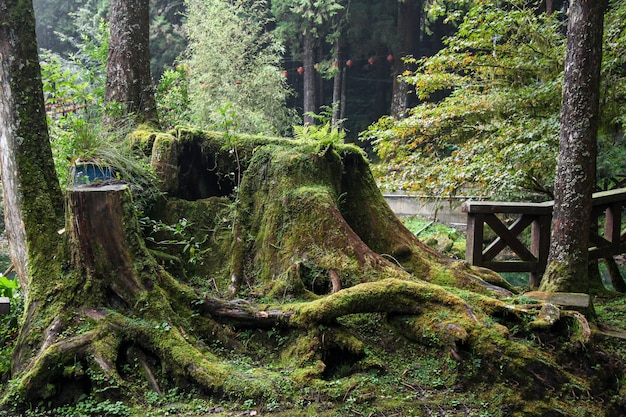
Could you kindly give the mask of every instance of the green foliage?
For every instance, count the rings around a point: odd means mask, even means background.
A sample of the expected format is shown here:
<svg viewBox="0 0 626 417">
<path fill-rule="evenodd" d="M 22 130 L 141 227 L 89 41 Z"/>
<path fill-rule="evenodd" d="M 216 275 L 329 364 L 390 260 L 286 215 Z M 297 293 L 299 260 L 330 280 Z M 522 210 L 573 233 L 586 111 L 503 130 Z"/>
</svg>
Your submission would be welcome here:
<svg viewBox="0 0 626 417">
<path fill-rule="evenodd" d="M 17 338 L 19 330 L 19 320 L 23 311 L 23 300 L 19 288 L 19 284 L 17 280 L 10 279 L 4 276 L 0 276 L 0 296 L 9 298 L 10 302 L 10 314 L 0 315 L 0 375 L 5 375 L 10 369 L 14 348 L 14 344 Z"/>
<path fill-rule="evenodd" d="M 151 18 L 150 27 L 151 71 L 154 78 L 161 78 L 168 69 L 175 62 L 186 47 L 186 41 L 183 26 L 184 0 L 178 0 L 174 1 L 168 0 L 158 0 L 150 2 L 150 12 Z"/>
<path fill-rule="evenodd" d="M 272 23 L 267 16 L 266 2 L 259 0 L 243 3 L 230 3 L 222 0 L 210 2 L 195 0 L 187 0 L 188 13 L 186 27 L 189 38 L 189 44 L 183 64 L 189 69 L 189 89 L 195 93 L 190 99 L 191 121 L 202 127 L 219 124 L 222 118 L 219 109 L 229 103 L 238 116 L 238 127 L 241 132 L 272 134 L 285 134 L 296 121 L 294 112 L 286 108 L 285 101 L 291 93 L 279 64 L 284 49 L 264 27 Z"/>
<path fill-rule="evenodd" d="M 13 298 L 15 294 L 19 287 L 17 280 L 8 278 L 4 276 L 0 276 L 0 297 L 4 297 Z"/>
<path fill-rule="evenodd" d="M 183 123 L 189 123 L 190 117 L 190 100 L 188 79 L 189 77 L 189 70 L 184 64 L 179 64 L 173 69 L 169 69 L 164 72 L 157 87 L 156 95 L 157 107 L 162 127 L 167 129 Z"/>
<path fill-rule="evenodd" d="M 385 116 L 363 133 L 362 137 L 371 140 L 383 162 L 376 171 L 385 188 L 416 190 L 434 195 L 479 193 L 501 199 L 547 200 L 551 198 L 558 149 L 562 75 L 564 64 L 564 36 L 562 18 L 559 13 L 543 14 L 521 1 L 515 1 L 506 9 L 492 2 L 478 2 L 465 16 L 456 34 L 446 39 L 444 48 L 434 56 L 414 61 L 420 67 L 414 72 L 406 75 L 405 80 L 415 86 L 416 94 L 425 102 L 410 111 L 409 117 L 399 121 Z M 612 74 L 611 81 L 603 91 L 603 124 L 601 128 L 599 178 L 614 175 L 624 169 L 613 161 L 622 160 L 623 146 L 615 133 L 621 129 L 620 116 L 626 96 L 617 92 L 623 84 L 623 52 L 618 52 L 617 45 L 623 45 L 620 19 L 608 14 L 607 36 L 614 40 L 612 47 L 609 41 L 604 67 L 605 80 Z"/>
<path fill-rule="evenodd" d="M 344 143 L 346 133 L 343 129 L 333 126 L 331 121 L 333 112 L 331 107 L 327 106 L 322 106 L 320 114 L 310 114 L 318 123 L 313 125 L 294 126 L 293 129 L 294 137 L 303 140 L 314 140 L 326 143 L 331 143 L 335 144 Z M 342 125 L 342 121 L 338 121 L 338 125 Z"/>
<path fill-rule="evenodd" d="M 205 234 L 203 238 L 199 239 L 194 236 L 192 232 L 196 230 L 196 225 L 183 218 L 176 223 L 172 225 L 143 216 L 140 220 L 147 241 L 154 243 L 157 247 L 166 248 L 169 246 L 176 246 L 180 248 L 179 252 L 188 255 L 188 262 L 192 264 L 202 264 L 204 261 L 204 257 L 210 250 L 210 248 L 203 247 L 208 238 L 208 234 Z"/>
<path fill-rule="evenodd" d="M 81 156 L 88 157 L 94 147 L 94 130 L 98 129 L 104 97 L 106 51 L 108 47 L 108 25 L 101 20 L 96 28 L 87 29 L 89 25 L 83 25 L 84 31 L 80 40 L 70 39 L 80 52 L 67 58 L 45 51 L 41 54 L 41 63 L 44 97 L 48 115 L 48 124 L 55 165 L 61 184 L 66 184 L 70 175 L 71 166 Z"/>
<path fill-rule="evenodd" d="M 605 26 L 603 46 L 602 82 L 601 115 L 602 119 L 601 126 L 601 132 L 610 136 L 617 131 L 623 130 L 626 123 L 626 114 L 623 103 L 626 96 L 626 84 L 623 80 L 626 76 L 626 32 L 623 25 L 626 20 L 626 0 L 611 0 L 605 16 Z"/>
<path fill-rule="evenodd" d="M 388 164 L 380 168 L 379 175 L 385 176 L 390 187 L 427 191 L 434 195 L 447 195 L 465 192 L 480 192 L 507 198 L 549 193 L 553 179 L 558 138 L 564 39 L 558 15 L 537 14 L 533 9 L 518 7 L 505 9 L 488 2 L 481 2 L 468 12 L 455 35 L 447 39 L 445 48 L 434 56 L 417 61 L 419 69 L 404 78 L 415 86 L 418 96 L 424 100 L 443 93 L 446 97 L 436 104 L 427 102 L 412 109 L 408 118 L 398 121 L 384 117 L 362 136 L 373 141 L 379 156 Z"/>
<path fill-rule="evenodd" d="M 272 2 L 272 10 L 278 21 L 279 28 L 278 28 L 281 39 L 295 38 L 299 39 L 306 33 L 311 33 L 314 38 L 321 38 L 333 31 L 329 27 L 335 17 L 340 16 L 345 7 L 340 1 L 334 0 L 321 0 L 313 2 L 306 0 L 276 1 Z"/>
<path fill-rule="evenodd" d="M 423 242 L 450 257 L 460 259 L 465 258 L 465 249 L 466 239 L 465 234 L 454 228 L 441 223 L 416 216 L 402 219 L 403 224 Z"/>
<path fill-rule="evenodd" d="M 45 103 L 49 114 L 48 123 L 53 154 L 58 177 L 62 186 L 68 185 L 71 181 L 71 172 L 77 162 L 94 162 L 102 166 L 111 167 L 118 178 L 142 186 L 147 195 L 154 193 L 153 185 L 154 177 L 149 162 L 144 155 L 136 151 L 125 138 L 131 126 L 127 126 L 123 123 L 112 131 L 102 128 L 101 121 L 104 105 L 105 73 L 109 36 L 108 25 L 102 19 L 95 21 L 85 16 L 87 9 L 82 9 L 76 16 L 76 23 L 81 29 L 80 39 L 68 39 L 79 51 L 66 58 L 49 52 L 43 51 L 41 65 Z M 117 111 L 114 104 L 104 111 L 111 113 Z"/>
<path fill-rule="evenodd" d="M 108 400 L 100 401 L 90 398 L 85 398 L 73 405 L 60 407 L 53 410 L 46 410 L 45 407 L 28 410 L 22 415 L 25 417 L 40 417 L 44 416 L 57 417 L 98 417 L 102 416 L 113 417 L 128 417 L 134 414 L 132 408 L 119 401 L 114 401 Z"/>
</svg>

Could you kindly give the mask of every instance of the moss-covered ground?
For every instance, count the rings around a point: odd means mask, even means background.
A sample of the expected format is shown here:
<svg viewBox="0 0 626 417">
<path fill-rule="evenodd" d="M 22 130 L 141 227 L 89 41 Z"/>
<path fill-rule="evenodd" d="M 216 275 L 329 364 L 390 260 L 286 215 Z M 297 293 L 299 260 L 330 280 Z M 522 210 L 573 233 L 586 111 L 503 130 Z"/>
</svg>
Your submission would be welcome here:
<svg viewBox="0 0 626 417">
<path fill-rule="evenodd" d="M 584 392 L 574 385 L 566 387 L 554 386 L 554 398 L 522 398 L 516 384 L 493 383 L 480 375 L 490 367 L 483 358 L 458 358 L 448 349 L 435 349 L 405 341 L 383 324 L 379 314 L 359 314 L 342 319 L 342 323 L 356 335 L 367 339 L 366 355 L 360 359 L 339 348 L 335 350 L 336 360 L 330 362 L 320 379 L 310 377 L 305 370 L 296 368 L 297 360 L 290 355 L 306 337 L 302 335 L 287 334 L 279 330 L 252 330 L 239 332 L 239 339 L 249 354 L 234 353 L 217 345 L 212 347 L 235 369 L 249 376 L 249 396 L 220 401 L 199 392 L 172 385 L 164 387 L 161 396 L 146 386 L 143 396 L 138 396 L 133 403 L 100 402 L 88 397 L 74 405 L 46 411 L 36 406 L 24 413 L 24 417 L 47 416 L 255 416 L 482 416 L 603 416 L 614 401 L 624 401 L 610 395 L 598 403 L 599 396 Z M 600 323 L 626 330 L 626 297 L 596 299 Z M 626 340 L 608 338 L 595 341 L 605 350 L 626 363 Z M 284 379 L 263 375 L 259 368 L 285 375 Z M 271 393 L 261 402 L 255 397 L 259 390 Z M 332 329 L 319 328 L 320 333 L 328 332 L 328 343 L 333 343 Z M 601 367 L 607 365 L 600 360 L 592 366 Z M 540 340 L 528 340 L 527 344 L 540 344 Z M 310 375 L 318 375 L 319 370 L 311 368 Z M 554 355 L 566 353 L 555 351 Z"/>
</svg>

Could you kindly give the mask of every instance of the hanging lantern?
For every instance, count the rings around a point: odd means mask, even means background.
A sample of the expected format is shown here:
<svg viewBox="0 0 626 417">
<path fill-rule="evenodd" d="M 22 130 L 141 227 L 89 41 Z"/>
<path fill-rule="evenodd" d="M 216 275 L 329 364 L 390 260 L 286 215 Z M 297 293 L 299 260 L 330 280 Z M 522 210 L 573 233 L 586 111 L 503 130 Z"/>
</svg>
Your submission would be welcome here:
<svg viewBox="0 0 626 417">
<path fill-rule="evenodd" d="M 302 67 L 298 67 L 297 71 L 298 73 L 298 74 L 302 75 L 304 72 L 304 68 Z"/>
<path fill-rule="evenodd" d="M 371 66 L 372 65 L 375 63 L 375 59 L 374 57 L 370 57 L 368 60 L 368 62 Z"/>
<path fill-rule="evenodd" d="M 345 65 L 349 68 L 353 65 L 353 64 L 352 60 L 349 59 L 347 60 Z"/>
<path fill-rule="evenodd" d="M 387 61 L 391 63 L 391 61 L 392 63 L 394 59 L 393 55 L 389 54 L 387 57 Z"/>
<path fill-rule="evenodd" d="M 283 75 L 284 77 L 288 77 L 288 71 L 284 70 L 286 71 L 283 71 Z"/>
</svg>

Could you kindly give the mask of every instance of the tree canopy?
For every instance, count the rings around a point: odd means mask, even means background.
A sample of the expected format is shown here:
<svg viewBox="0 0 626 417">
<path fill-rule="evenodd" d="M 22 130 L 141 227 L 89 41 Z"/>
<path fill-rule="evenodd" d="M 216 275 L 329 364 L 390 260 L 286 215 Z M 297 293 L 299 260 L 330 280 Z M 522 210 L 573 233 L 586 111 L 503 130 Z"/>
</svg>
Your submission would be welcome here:
<svg viewBox="0 0 626 417">
<path fill-rule="evenodd" d="M 435 55 L 418 61 L 419 69 L 406 77 L 424 103 L 412 109 L 408 118 L 399 121 L 385 117 L 361 135 L 372 141 L 383 163 L 377 176 L 391 188 L 420 191 L 443 196 L 455 194 L 483 194 L 505 199 L 528 199 L 543 200 L 552 198 L 557 150 L 565 44 L 562 15 L 557 12 L 547 14 L 514 2 L 509 9 L 487 1 L 473 7 L 465 16 L 456 33 L 446 39 L 446 46 Z M 615 145 L 621 140 L 615 134 L 621 115 L 613 105 L 623 100 L 613 85 L 623 85 L 622 81 L 616 82 L 615 63 L 621 59 L 617 47 L 620 42 L 614 24 L 620 25 L 613 16 L 619 15 L 621 8 L 618 3 L 608 12 L 606 36 L 613 36 L 614 42 L 607 42 L 603 63 L 606 88 L 602 89 L 601 123 L 599 131 L 601 178 L 608 178 L 620 173 L 619 159 L 624 147 Z"/>
</svg>

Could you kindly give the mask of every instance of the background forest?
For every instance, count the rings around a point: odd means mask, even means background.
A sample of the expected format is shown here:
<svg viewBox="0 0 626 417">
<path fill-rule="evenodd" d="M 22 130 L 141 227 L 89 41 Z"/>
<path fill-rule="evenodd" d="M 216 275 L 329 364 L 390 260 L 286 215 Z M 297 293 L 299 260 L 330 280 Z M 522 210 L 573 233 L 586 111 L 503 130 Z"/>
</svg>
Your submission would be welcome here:
<svg viewBox="0 0 626 417">
<path fill-rule="evenodd" d="M 560 1 L 535 2 L 515 1 L 505 2 L 423 0 L 359 2 L 355 1 L 273 1 L 253 0 L 237 2 L 189 0 L 173 1 L 151 1 L 151 45 L 152 67 L 161 119 L 164 125 L 224 126 L 238 132 L 291 135 L 295 124 L 329 123 L 335 128 L 344 130 L 346 141 L 359 143 L 378 164 L 376 173 L 383 189 L 412 191 L 443 197 L 454 194 L 486 195 L 502 199 L 546 200 L 552 197 L 558 136 L 565 35 L 566 6 Z M 46 2 L 36 0 L 37 34 L 43 55 L 48 106 L 67 106 L 53 112 L 60 137 L 68 130 L 85 128 L 82 120 L 101 103 L 106 55 L 108 2 L 103 0 Z M 606 15 L 598 167 L 599 188 L 623 174 L 624 70 L 624 1 L 611 1 Z"/>
</svg>

